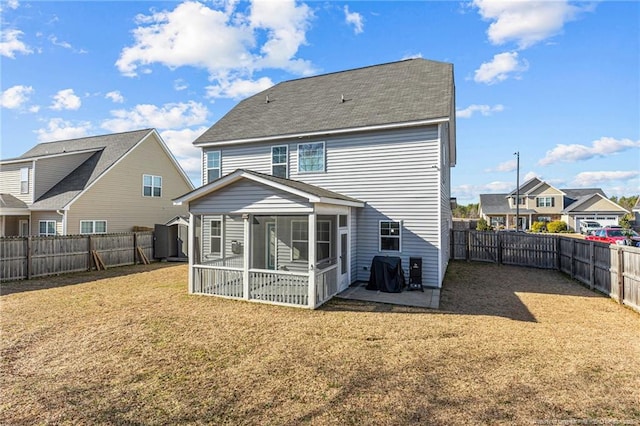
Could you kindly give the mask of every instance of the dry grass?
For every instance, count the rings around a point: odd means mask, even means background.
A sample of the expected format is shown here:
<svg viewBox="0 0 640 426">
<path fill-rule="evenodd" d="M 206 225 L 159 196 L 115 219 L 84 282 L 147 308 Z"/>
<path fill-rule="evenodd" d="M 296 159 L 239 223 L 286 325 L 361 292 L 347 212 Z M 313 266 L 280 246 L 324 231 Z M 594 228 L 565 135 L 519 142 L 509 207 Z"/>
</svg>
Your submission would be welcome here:
<svg viewBox="0 0 640 426">
<path fill-rule="evenodd" d="M 186 266 L 149 265 L 21 283 L 3 287 L 0 308 L 2 329 L 0 383 L 0 424 L 393 424 L 529 424 L 545 421 L 550 424 L 640 423 L 640 315 L 590 291 L 552 271 L 457 262 L 450 265 L 439 312 L 336 299 L 316 312 L 312 311 L 186 295 Z"/>
</svg>

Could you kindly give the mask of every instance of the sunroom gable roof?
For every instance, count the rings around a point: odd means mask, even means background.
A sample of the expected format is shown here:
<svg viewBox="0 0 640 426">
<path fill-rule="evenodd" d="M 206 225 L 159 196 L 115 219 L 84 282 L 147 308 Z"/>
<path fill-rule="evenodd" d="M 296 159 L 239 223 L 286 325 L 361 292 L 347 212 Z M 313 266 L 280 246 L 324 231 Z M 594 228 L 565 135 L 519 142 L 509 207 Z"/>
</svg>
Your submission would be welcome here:
<svg viewBox="0 0 640 426">
<path fill-rule="evenodd" d="M 364 202 L 338 193 L 321 188 L 317 186 L 294 180 L 277 177 L 245 169 L 238 169 L 231 173 L 192 191 L 174 200 L 174 204 L 182 204 L 186 202 L 191 202 L 217 191 L 231 184 L 240 180 L 245 179 L 260 183 L 306 199 L 312 203 L 323 203 L 341 205 L 355 207 L 364 207 Z"/>
</svg>

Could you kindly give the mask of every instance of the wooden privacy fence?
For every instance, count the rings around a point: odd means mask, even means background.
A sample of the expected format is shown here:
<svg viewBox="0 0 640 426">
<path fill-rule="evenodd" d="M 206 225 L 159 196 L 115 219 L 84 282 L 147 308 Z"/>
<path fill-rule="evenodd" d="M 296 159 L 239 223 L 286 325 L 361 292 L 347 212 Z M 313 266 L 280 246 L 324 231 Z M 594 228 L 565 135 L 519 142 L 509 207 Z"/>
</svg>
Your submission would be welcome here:
<svg viewBox="0 0 640 426">
<path fill-rule="evenodd" d="M 0 281 L 27 279 L 80 271 L 141 263 L 148 263 L 148 259 L 153 258 L 153 232 L 138 232 L 134 233 L 77 235 L 67 236 L 44 236 L 10 237 L 0 238 Z"/>
<path fill-rule="evenodd" d="M 451 241 L 451 259 L 458 260 L 479 261 L 558 270 L 581 282 L 591 288 L 599 291 L 640 312 L 640 248 L 627 246 L 611 245 L 605 243 L 585 240 L 557 235 L 531 234 L 527 233 L 462 230 L 452 230 Z"/>
</svg>

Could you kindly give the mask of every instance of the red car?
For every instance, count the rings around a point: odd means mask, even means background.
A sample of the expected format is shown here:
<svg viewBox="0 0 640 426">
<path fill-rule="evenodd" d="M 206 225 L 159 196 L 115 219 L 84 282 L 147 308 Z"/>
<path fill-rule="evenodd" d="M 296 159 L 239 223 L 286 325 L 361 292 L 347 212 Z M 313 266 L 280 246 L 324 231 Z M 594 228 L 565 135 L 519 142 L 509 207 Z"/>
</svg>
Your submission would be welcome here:
<svg viewBox="0 0 640 426">
<path fill-rule="evenodd" d="M 640 242 L 640 235 L 634 231 L 629 229 L 613 228 L 602 228 L 595 231 L 592 235 L 588 235 L 585 239 L 588 240 L 604 242 L 611 244 L 626 245 L 630 245 L 637 246 Z"/>
</svg>

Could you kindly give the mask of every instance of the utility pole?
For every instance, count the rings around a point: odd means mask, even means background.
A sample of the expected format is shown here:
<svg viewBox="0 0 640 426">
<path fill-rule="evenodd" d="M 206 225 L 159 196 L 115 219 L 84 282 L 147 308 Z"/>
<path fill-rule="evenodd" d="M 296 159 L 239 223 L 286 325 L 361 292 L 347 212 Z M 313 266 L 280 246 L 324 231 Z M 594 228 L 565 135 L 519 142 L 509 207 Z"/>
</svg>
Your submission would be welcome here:
<svg viewBox="0 0 640 426">
<path fill-rule="evenodd" d="M 516 154 L 517 162 L 516 184 L 516 219 L 515 226 L 517 232 L 519 229 L 519 175 L 519 168 L 520 170 L 519 161 L 519 151 L 514 153 L 515 156 Z"/>
</svg>

